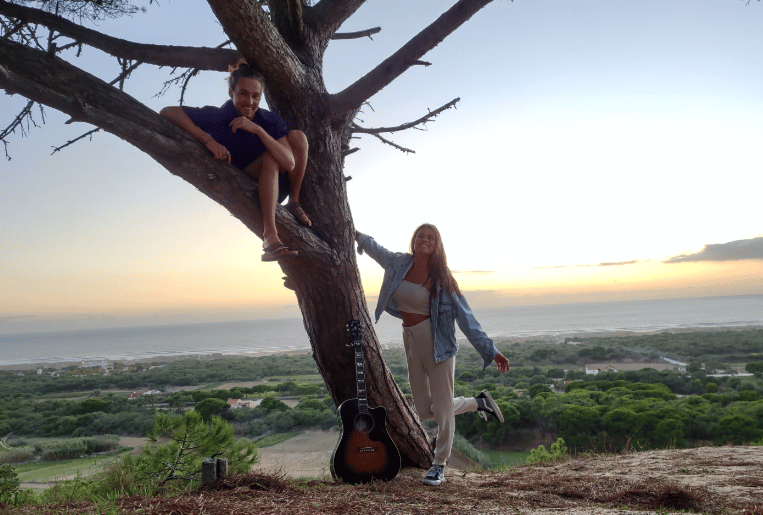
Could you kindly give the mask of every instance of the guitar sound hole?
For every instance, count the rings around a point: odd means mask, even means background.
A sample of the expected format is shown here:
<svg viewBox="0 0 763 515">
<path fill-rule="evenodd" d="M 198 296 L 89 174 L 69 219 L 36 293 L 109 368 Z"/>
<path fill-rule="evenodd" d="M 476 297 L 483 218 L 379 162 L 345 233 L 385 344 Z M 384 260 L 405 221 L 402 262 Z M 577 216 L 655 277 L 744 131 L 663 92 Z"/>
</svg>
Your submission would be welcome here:
<svg viewBox="0 0 763 515">
<path fill-rule="evenodd" d="M 373 417 L 367 414 L 360 414 L 356 416 L 354 424 L 354 428 L 359 431 L 364 433 L 368 433 L 372 430 L 374 426 L 374 422 Z"/>
</svg>

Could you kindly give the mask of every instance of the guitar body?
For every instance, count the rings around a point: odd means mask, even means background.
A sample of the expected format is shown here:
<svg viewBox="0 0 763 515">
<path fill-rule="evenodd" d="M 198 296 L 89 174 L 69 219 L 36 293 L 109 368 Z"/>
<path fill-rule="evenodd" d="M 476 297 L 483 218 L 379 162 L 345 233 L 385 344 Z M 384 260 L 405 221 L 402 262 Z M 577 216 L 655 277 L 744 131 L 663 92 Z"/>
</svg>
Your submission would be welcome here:
<svg viewBox="0 0 763 515">
<path fill-rule="evenodd" d="M 391 481 L 398 473 L 401 466 L 401 459 L 398 449 L 386 431 L 386 412 L 384 407 L 368 408 L 366 413 L 362 413 L 357 399 L 349 399 L 340 404 L 339 411 L 342 423 L 342 433 L 331 458 L 331 473 L 333 477 L 347 483 L 355 484 L 378 480 Z"/>
</svg>

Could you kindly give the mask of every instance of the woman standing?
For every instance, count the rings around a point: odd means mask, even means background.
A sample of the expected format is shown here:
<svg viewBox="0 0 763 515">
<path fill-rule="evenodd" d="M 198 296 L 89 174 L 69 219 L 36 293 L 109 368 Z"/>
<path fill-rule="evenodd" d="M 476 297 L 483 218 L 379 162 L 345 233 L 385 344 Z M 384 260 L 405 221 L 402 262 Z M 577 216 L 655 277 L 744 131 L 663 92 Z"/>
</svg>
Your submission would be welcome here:
<svg viewBox="0 0 763 515">
<path fill-rule="evenodd" d="M 501 374 L 509 371 L 509 360 L 498 351 L 477 322 L 447 265 L 446 257 L 439 231 L 432 224 L 424 224 L 416 229 L 411 240 L 410 253 L 389 252 L 368 235 L 356 232 L 359 254 L 365 252 L 386 269 L 375 314 L 377 322 L 383 310 L 402 320 L 404 345 L 406 353 L 411 391 L 418 416 L 423 420 L 435 420 L 438 427 L 434 461 L 422 483 L 436 487 L 444 482 L 444 467 L 450 455 L 455 429 L 455 415 L 470 411 L 478 411 L 485 418 L 488 413 L 503 423 L 503 416 L 487 390 L 472 398 L 454 397 L 455 357 L 459 348 L 455 336 L 455 322 L 483 359 L 483 370 L 494 360 Z"/>
</svg>

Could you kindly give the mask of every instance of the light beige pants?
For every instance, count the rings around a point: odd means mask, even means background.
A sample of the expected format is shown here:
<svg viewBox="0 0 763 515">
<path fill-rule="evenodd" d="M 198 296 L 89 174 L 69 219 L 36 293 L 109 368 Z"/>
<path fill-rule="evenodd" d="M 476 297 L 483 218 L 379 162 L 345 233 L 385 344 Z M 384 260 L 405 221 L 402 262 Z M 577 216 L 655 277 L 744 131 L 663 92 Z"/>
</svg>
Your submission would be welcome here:
<svg viewBox="0 0 763 515">
<path fill-rule="evenodd" d="M 416 325 L 403 328 L 403 339 L 408 367 L 409 381 L 416 411 L 421 420 L 435 420 L 438 427 L 434 460 L 433 464 L 444 466 L 451 453 L 455 427 L 455 415 L 470 411 L 476 411 L 478 406 L 475 398 L 454 397 L 455 356 L 441 363 L 436 363 L 434 357 L 434 343 L 431 330 L 431 321 L 428 319 Z"/>
</svg>

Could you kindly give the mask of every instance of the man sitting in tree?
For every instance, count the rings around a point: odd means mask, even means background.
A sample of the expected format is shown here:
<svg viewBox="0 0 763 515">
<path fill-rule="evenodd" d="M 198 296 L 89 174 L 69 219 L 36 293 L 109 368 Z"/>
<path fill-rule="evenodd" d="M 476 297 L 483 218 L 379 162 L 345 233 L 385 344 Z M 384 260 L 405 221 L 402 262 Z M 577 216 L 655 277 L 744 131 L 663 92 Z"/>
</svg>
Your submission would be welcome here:
<svg viewBox="0 0 763 515">
<path fill-rule="evenodd" d="M 229 100 L 219 108 L 210 106 L 199 108 L 172 106 L 163 108 L 160 113 L 201 142 L 212 154 L 214 159 L 224 160 L 243 170 L 258 181 L 263 221 L 263 261 L 273 261 L 298 256 L 297 251 L 288 248 L 280 241 L 275 224 L 275 209 L 288 195 L 291 201 L 284 206 L 302 225 L 311 226 L 311 221 L 300 206 L 299 195 L 307 164 L 308 143 L 303 131 L 289 129 L 285 120 L 275 113 L 259 108 L 264 83 L 261 75 L 245 64 L 241 64 L 229 76 Z"/>
</svg>

